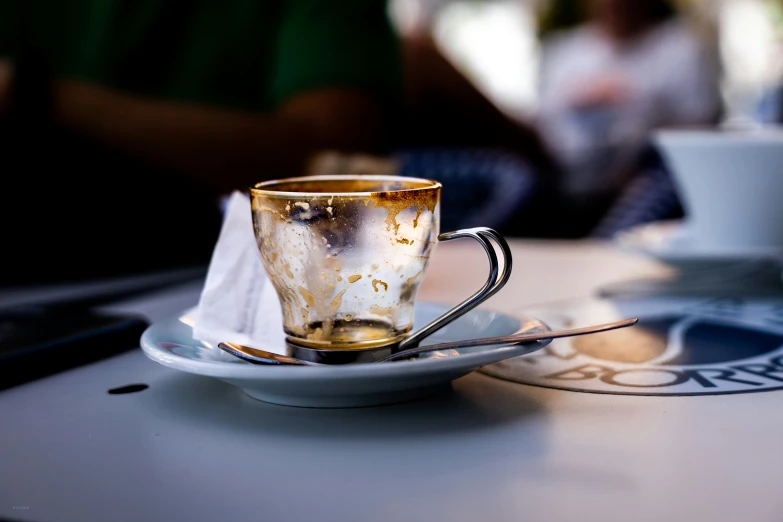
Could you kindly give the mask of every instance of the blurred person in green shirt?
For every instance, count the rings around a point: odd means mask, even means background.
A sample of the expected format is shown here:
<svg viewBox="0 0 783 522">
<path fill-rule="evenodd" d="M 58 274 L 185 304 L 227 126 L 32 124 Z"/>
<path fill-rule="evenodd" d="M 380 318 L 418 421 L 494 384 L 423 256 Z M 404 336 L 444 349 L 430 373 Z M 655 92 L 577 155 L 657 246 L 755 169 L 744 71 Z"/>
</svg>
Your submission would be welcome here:
<svg viewBox="0 0 783 522">
<path fill-rule="evenodd" d="M 302 174 L 313 155 L 325 149 L 378 154 L 385 152 L 389 119 L 397 110 L 401 85 L 398 45 L 382 0 L 14 0 L 0 5 L 0 134 L 5 188 L 0 206 L 7 247 L 23 256 L 3 276 L 13 282 L 97 277 L 208 262 L 220 226 L 219 197 L 262 180 Z"/>
</svg>

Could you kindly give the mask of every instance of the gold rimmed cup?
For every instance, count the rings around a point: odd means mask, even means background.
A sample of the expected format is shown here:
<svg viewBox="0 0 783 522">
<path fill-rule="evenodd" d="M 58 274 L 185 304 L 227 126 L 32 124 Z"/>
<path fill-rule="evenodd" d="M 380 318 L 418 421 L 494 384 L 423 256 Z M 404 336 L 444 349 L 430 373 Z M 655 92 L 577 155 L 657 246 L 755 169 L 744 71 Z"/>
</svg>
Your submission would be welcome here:
<svg viewBox="0 0 783 522">
<path fill-rule="evenodd" d="M 439 235 L 441 183 L 433 180 L 400 176 L 333 175 L 282 179 L 258 183 L 250 189 L 253 226 L 263 265 L 278 295 L 282 310 L 284 328 L 291 355 L 320 362 L 346 363 L 381 358 L 401 348 L 415 346 L 424 338 L 494 294 L 507 281 L 511 267 L 510 251 L 501 236 L 491 229 L 470 229 Z M 470 298 L 417 332 L 412 333 L 415 301 L 419 286 L 425 275 L 433 248 L 437 241 L 469 236 L 482 243 L 490 259 L 490 276 L 485 286 Z M 501 247 L 505 260 L 502 275 L 491 239 Z"/>
</svg>

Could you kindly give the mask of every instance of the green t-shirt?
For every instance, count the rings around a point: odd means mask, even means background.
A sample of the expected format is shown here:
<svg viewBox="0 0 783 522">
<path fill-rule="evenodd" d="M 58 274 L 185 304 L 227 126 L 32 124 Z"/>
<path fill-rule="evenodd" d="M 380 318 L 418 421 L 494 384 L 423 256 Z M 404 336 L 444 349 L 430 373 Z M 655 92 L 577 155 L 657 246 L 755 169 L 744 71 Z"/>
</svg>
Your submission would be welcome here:
<svg viewBox="0 0 783 522">
<path fill-rule="evenodd" d="M 271 109 L 298 92 L 312 88 L 345 86 L 370 89 L 390 99 L 397 99 L 400 87 L 399 49 L 382 0 L 9 0 L 0 5 L 0 54 L 14 56 L 20 49 L 20 33 L 26 28 L 26 39 L 44 54 L 53 72 L 94 82 L 137 94 L 260 111 Z"/>
<path fill-rule="evenodd" d="M 401 71 L 398 44 L 388 19 L 385 0 L 0 0 L 0 57 L 8 56 L 20 66 L 45 60 L 48 72 L 74 77 L 130 93 L 182 102 L 189 102 L 263 112 L 272 111 L 289 97 L 311 88 L 336 87 L 367 88 L 382 96 L 390 115 L 399 101 Z M 0 142 L 14 144 L 4 152 L 3 174 L 11 184 L 0 204 L 0 218 L 24 223 L 24 227 L 10 227 L 6 244 L 28 254 L 6 271 L 18 280 L 90 278 L 209 262 L 222 221 L 213 198 L 164 169 L 154 168 L 73 133 L 17 132 L 17 128 L 0 126 Z M 56 231 L 43 242 L 38 231 L 51 231 L 52 214 L 29 202 L 42 200 L 40 186 L 57 186 L 56 193 L 44 195 L 56 210 Z M 27 92 L 37 92 L 39 66 L 27 66 Z M 52 259 L 57 259 L 39 271 L 29 259 Z M 64 175 L 69 163 L 85 176 Z M 28 96 L 26 109 L 29 105 L 42 97 Z M 102 231 L 108 218 L 112 234 Z M 96 195 L 97 186 L 112 198 Z"/>
</svg>

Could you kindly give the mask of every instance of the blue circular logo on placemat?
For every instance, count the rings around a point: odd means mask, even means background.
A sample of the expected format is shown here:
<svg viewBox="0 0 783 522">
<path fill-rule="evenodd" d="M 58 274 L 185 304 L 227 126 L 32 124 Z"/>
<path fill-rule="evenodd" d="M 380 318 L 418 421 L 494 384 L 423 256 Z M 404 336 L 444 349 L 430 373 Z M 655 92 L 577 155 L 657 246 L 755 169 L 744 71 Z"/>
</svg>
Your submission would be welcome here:
<svg viewBox="0 0 783 522">
<path fill-rule="evenodd" d="M 539 310 L 531 313 L 555 328 L 574 326 L 633 316 L 641 318 L 637 325 L 626 329 L 554 341 L 540 352 L 495 364 L 483 369 L 486 374 L 527 384 L 585 392 L 646 395 L 689 395 L 743 393 L 783 389 L 783 301 L 727 299 L 703 302 L 656 299 L 647 301 L 592 301 L 566 309 Z"/>
</svg>

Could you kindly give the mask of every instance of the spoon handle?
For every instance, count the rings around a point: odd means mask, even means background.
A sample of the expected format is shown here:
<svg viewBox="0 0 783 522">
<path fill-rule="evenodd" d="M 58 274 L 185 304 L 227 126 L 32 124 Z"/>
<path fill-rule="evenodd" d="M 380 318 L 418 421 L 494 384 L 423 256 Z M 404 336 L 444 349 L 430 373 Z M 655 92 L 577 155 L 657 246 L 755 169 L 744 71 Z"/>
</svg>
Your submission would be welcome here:
<svg viewBox="0 0 783 522">
<path fill-rule="evenodd" d="M 374 362 L 386 362 L 404 359 L 421 353 L 459 348 L 485 346 L 502 344 L 511 346 L 536 341 L 568 337 L 603 332 L 628 327 L 634 325 L 638 322 L 638 317 L 614 322 L 572 329 L 506 336 L 483 338 L 479 339 L 448 342 L 416 347 L 400 351 Z"/>
</svg>

